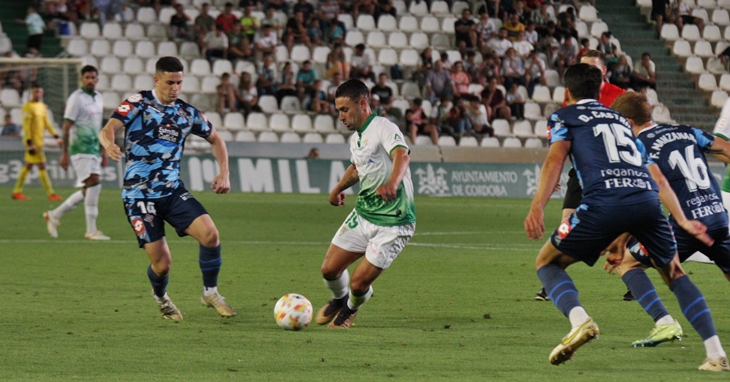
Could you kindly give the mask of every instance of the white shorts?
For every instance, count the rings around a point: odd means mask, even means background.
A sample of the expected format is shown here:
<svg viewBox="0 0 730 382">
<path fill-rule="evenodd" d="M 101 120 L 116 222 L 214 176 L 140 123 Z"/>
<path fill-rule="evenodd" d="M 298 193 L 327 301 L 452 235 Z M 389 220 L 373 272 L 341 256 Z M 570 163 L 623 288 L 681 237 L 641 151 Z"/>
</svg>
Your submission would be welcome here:
<svg viewBox="0 0 730 382">
<path fill-rule="evenodd" d="M 101 175 L 101 157 L 90 154 L 75 154 L 70 157 L 73 168 L 76 174 L 77 180 L 75 187 L 84 187 L 84 181 L 93 174 Z"/>
<path fill-rule="evenodd" d="M 332 244 L 351 252 L 364 253 L 367 260 L 373 265 L 382 269 L 387 269 L 403 249 L 406 244 L 412 237 L 415 231 L 415 223 L 397 226 L 380 226 L 372 223 L 361 217 L 353 210 L 332 239 Z"/>
</svg>

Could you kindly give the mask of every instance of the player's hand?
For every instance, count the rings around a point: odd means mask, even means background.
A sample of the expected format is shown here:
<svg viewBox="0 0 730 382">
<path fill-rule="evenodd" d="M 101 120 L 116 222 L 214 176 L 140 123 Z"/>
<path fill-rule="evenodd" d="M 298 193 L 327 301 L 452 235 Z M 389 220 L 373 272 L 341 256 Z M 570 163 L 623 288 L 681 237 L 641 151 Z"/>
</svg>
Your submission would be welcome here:
<svg viewBox="0 0 730 382">
<path fill-rule="evenodd" d="M 122 153 L 118 145 L 112 143 L 109 147 L 105 147 L 106 153 L 109 159 L 113 160 L 118 162 L 121 159 Z"/>
<path fill-rule="evenodd" d="M 59 148 L 63 148 L 63 143 L 62 139 L 58 138 L 56 139 L 57 143 L 57 144 Z"/>
<path fill-rule="evenodd" d="M 529 239 L 537 240 L 542 238 L 545 230 L 544 221 L 544 216 L 543 211 L 539 210 L 533 210 L 531 209 L 526 218 L 524 222 L 524 226 L 526 234 Z"/>
<path fill-rule="evenodd" d="M 560 191 L 562 188 L 562 187 L 559 183 L 557 184 L 556 185 L 553 190 L 553 193 Z"/>
<path fill-rule="evenodd" d="M 101 166 L 103 167 L 107 167 L 109 164 L 109 159 L 107 155 L 103 154 L 101 157 Z"/>
<path fill-rule="evenodd" d="M 35 155 L 38 151 L 38 149 L 36 145 L 32 144 L 30 145 L 29 145 L 27 150 L 30 155 Z"/>
<path fill-rule="evenodd" d="M 703 243 L 708 246 L 712 246 L 714 244 L 714 240 L 706 233 L 707 227 L 702 223 L 696 220 L 687 220 L 679 225 L 683 228 L 683 229 L 692 235 Z"/>
<path fill-rule="evenodd" d="M 376 190 L 376 194 L 381 197 L 384 201 L 388 202 L 395 199 L 397 196 L 397 186 L 393 185 L 390 185 L 386 183 L 386 184 L 379 186 Z"/>
<path fill-rule="evenodd" d="M 69 156 L 68 152 L 63 152 L 60 159 L 59 164 L 60 165 L 62 169 L 66 170 L 68 169 L 69 161 Z"/>
<path fill-rule="evenodd" d="M 334 192 L 330 194 L 329 201 L 331 205 L 336 206 L 340 206 L 345 204 L 345 194 L 342 192 Z"/>
<path fill-rule="evenodd" d="M 610 251 L 606 259 L 606 263 L 604 265 L 604 269 L 610 274 L 615 270 L 616 270 L 623 260 L 625 252 L 625 243 L 624 241 L 624 245 L 620 246 L 613 247 L 609 246 L 608 250 Z"/>
<path fill-rule="evenodd" d="M 229 192 L 230 188 L 230 183 L 229 176 L 225 174 L 220 174 L 211 182 L 211 189 L 217 194 L 225 194 Z"/>
</svg>

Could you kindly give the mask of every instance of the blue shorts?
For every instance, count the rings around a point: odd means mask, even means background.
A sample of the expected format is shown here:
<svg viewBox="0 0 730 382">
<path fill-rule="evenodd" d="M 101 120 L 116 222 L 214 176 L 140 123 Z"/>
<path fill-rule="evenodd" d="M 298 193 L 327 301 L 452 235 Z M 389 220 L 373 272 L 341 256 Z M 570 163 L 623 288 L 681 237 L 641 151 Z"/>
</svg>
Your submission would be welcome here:
<svg viewBox="0 0 730 382">
<path fill-rule="evenodd" d="M 730 273 L 730 235 L 727 228 L 716 229 L 712 231 L 708 231 L 709 236 L 715 240 L 713 245 L 709 247 L 682 229 L 675 228 L 679 258 L 681 262 L 685 261 L 696 252 L 700 252 L 704 254 L 709 258 L 726 274 Z M 651 267 L 652 264 L 647 253 L 648 250 L 641 245 L 637 239 L 633 238 L 628 243 L 629 250 L 634 258 L 641 263 Z"/>
<path fill-rule="evenodd" d="M 583 203 L 559 226 L 550 238 L 552 244 L 560 251 L 592 266 L 618 236 L 626 232 L 630 233 L 644 244 L 651 258 L 660 266 L 668 265 L 677 253 L 677 248 L 669 222 L 663 213 L 658 198 L 655 203 L 650 201 L 631 205 L 607 206 L 589 206 Z"/>
<path fill-rule="evenodd" d="M 168 222 L 176 231 L 180 237 L 187 236 L 185 231 L 193 222 L 197 218 L 208 213 L 205 209 L 184 187 L 180 186 L 169 196 L 155 199 L 126 199 L 124 205 L 125 211 L 129 219 L 130 224 L 136 235 L 140 248 L 143 248 L 145 244 L 154 242 L 161 239 L 165 236 L 164 221 Z"/>
</svg>

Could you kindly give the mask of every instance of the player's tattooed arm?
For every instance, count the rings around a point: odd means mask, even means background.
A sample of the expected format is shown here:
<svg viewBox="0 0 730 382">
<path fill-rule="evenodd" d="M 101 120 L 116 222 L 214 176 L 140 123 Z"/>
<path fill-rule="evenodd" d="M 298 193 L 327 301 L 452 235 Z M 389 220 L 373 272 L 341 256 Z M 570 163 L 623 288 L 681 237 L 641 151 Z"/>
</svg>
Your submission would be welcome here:
<svg viewBox="0 0 730 382">
<path fill-rule="evenodd" d="M 335 186 L 331 193 L 329 197 L 329 201 L 331 205 L 336 206 L 344 205 L 345 195 L 343 191 L 351 187 L 359 182 L 359 178 L 357 170 L 355 165 L 351 164 L 348 168 L 340 181 L 337 186 Z"/>
</svg>

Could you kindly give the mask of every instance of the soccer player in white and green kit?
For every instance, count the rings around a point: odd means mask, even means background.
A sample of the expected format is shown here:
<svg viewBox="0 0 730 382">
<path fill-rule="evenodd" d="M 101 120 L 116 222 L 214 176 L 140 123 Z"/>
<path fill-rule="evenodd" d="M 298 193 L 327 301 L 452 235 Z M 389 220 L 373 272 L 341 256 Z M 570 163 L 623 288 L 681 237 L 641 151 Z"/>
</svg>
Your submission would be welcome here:
<svg viewBox="0 0 730 382">
<path fill-rule="evenodd" d="M 103 109 L 103 102 L 102 95 L 94 89 L 98 79 L 98 72 L 95 67 L 88 65 L 81 68 L 81 88 L 73 92 L 68 98 L 64 114 L 63 133 L 63 150 L 60 162 L 61 167 L 66 171 L 70 161 L 73 166 L 77 179 L 76 187 L 82 188 L 68 197 L 60 206 L 55 209 L 44 213 L 49 234 L 56 239 L 58 235 L 57 228 L 60 224 L 60 220 L 63 214 L 76 208 L 79 204 L 84 203 L 86 219 L 86 229 L 85 238 L 89 240 L 107 240 L 111 239 L 97 229 L 96 224 L 98 213 L 98 201 L 101 189 L 101 167 L 106 164 L 106 157 L 99 143 L 98 134 L 102 127 Z"/>
<path fill-rule="evenodd" d="M 329 201 L 333 206 L 344 205 L 345 197 L 343 191 L 360 182 L 360 189 L 354 208 L 335 235 L 327 252 L 321 269 L 326 286 L 331 290 L 333 298 L 317 313 L 316 322 L 321 325 L 329 324 L 329 328 L 350 328 L 359 308 L 373 295 L 372 283 L 391 264 L 414 234 L 416 219 L 412 184 L 409 167 L 409 149 L 399 128 L 387 119 L 372 113 L 369 104 L 369 91 L 366 85 L 358 80 L 348 80 L 339 86 L 335 94 L 335 103 L 340 119 L 349 130 L 355 132 L 350 139 L 351 162 L 342 179 L 330 194 Z M 365 257 L 356 267 L 351 278 L 346 268 L 364 256 Z"/>
</svg>

